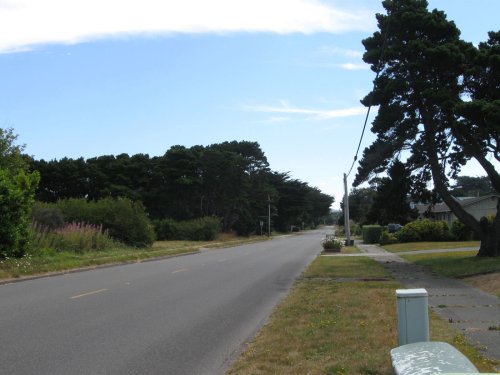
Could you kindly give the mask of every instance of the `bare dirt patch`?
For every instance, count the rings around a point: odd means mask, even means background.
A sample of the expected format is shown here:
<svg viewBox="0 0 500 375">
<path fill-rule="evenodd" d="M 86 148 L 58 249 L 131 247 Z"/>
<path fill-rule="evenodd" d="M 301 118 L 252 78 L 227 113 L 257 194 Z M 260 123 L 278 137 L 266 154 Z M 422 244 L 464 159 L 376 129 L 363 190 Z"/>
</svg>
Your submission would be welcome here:
<svg viewBox="0 0 500 375">
<path fill-rule="evenodd" d="M 469 277 L 463 279 L 464 281 L 473 286 L 486 292 L 500 297 L 500 271 L 491 273 Z"/>
</svg>

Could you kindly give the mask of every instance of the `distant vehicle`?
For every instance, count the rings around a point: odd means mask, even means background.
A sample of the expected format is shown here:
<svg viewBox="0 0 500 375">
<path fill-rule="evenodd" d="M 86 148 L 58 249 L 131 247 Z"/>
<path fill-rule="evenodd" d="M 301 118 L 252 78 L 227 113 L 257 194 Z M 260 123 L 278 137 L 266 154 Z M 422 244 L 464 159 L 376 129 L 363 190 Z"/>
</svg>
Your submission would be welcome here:
<svg viewBox="0 0 500 375">
<path fill-rule="evenodd" d="M 387 227 L 389 233 L 394 233 L 400 230 L 403 226 L 399 224 L 395 223 L 389 223 Z"/>
</svg>

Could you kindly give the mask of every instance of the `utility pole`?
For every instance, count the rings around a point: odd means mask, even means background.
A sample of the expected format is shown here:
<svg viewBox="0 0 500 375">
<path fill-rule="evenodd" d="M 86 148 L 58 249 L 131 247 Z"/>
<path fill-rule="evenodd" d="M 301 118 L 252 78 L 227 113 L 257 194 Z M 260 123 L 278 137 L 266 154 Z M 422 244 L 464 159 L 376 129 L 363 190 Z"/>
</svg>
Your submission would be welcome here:
<svg viewBox="0 0 500 375">
<path fill-rule="evenodd" d="M 268 238 L 270 238 L 271 232 L 271 210 L 270 206 L 271 200 L 270 201 L 270 196 L 268 193 Z"/>
<path fill-rule="evenodd" d="M 350 233 L 349 210 L 349 196 L 347 186 L 347 176 L 344 172 L 344 188 L 345 192 L 344 199 L 344 224 L 346 239 L 346 245 L 349 246 L 351 245 Z"/>
</svg>

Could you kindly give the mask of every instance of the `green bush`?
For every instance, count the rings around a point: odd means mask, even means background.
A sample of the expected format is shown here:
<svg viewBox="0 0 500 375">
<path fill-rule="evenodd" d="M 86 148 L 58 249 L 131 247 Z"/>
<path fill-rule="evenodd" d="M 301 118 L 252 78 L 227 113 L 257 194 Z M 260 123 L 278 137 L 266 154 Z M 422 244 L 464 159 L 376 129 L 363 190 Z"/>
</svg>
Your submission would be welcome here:
<svg viewBox="0 0 500 375">
<path fill-rule="evenodd" d="M 382 234 L 383 228 L 382 226 L 378 225 L 364 225 L 362 229 L 363 240 L 365 244 L 370 244 L 379 243 L 381 234 Z"/>
<path fill-rule="evenodd" d="M 108 231 L 110 236 L 128 245 L 138 247 L 151 246 L 155 239 L 155 235 L 153 226 L 142 203 L 133 201 L 127 198 L 106 198 L 101 200 L 88 202 L 83 199 L 70 199 L 58 201 L 56 205 L 63 213 L 66 222 L 82 222 L 95 225 L 102 225 L 104 229 Z"/>
<path fill-rule="evenodd" d="M 350 228 L 350 234 L 353 235 L 358 236 L 362 235 L 362 226 L 358 224 L 351 221 Z"/>
<path fill-rule="evenodd" d="M 385 245 L 397 243 L 399 242 L 397 237 L 395 233 L 390 233 L 386 230 L 385 230 L 381 233 L 379 241 L 381 245 Z"/>
<path fill-rule="evenodd" d="M 59 228 L 64 226 L 64 217 L 62 212 L 59 208 L 46 205 L 40 203 L 36 203 L 32 210 L 32 221 L 38 225 L 44 228 L 52 230 Z"/>
<path fill-rule="evenodd" d="M 473 231 L 470 229 L 458 219 L 455 219 L 452 224 L 451 228 L 450 229 L 451 234 L 456 241 L 467 241 L 472 240 L 473 236 Z"/>
<path fill-rule="evenodd" d="M 205 217 L 202 218 L 186 221 L 177 222 L 171 219 L 156 220 L 154 224 L 157 237 L 160 240 L 180 240 L 203 241 L 207 241 L 214 240 L 220 231 L 220 219 L 216 217 Z"/>
<path fill-rule="evenodd" d="M 34 198 L 34 191 L 37 185 L 39 178 L 38 173 L 27 173 L 21 170 L 16 173 L 0 168 L 0 258 L 11 257 L 22 257 L 29 246 L 29 236 L 30 214 Z"/>
<path fill-rule="evenodd" d="M 154 219 L 153 224 L 157 240 L 168 240 L 177 239 L 179 236 L 176 225 L 177 223 L 175 220 L 168 218 L 167 219 L 155 220 Z"/>
<path fill-rule="evenodd" d="M 254 218 L 248 211 L 242 210 L 238 215 L 238 219 L 233 226 L 233 228 L 239 236 L 248 236 L 256 231 L 257 227 L 258 227 Z"/>
<path fill-rule="evenodd" d="M 452 238 L 449 229 L 448 224 L 444 221 L 436 221 L 428 219 L 420 219 L 406 224 L 396 235 L 400 242 L 410 242 L 433 241 L 447 241 Z"/>
</svg>

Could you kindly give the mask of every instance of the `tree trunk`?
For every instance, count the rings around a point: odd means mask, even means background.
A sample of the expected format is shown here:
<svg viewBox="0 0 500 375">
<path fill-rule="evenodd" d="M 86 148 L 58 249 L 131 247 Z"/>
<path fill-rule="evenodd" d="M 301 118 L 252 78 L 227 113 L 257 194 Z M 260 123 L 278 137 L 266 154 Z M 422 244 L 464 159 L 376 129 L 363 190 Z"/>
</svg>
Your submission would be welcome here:
<svg viewBox="0 0 500 375">
<path fill-rule="evenodd" d="M 482 217 L 479 222 L 459 204 L 459 202 L 450 194 L 445 181 L 447 181 L 444 171 L 438 161 L 438 155 L 436 143 L 434 137 L 436 133 L 432 121 L 425 122 L 425 118 L 429 118 L 429 116 L 424 116 L 424 127 L 426 131 L 426 140 L 429 162 L 431 169 L 435 190 L 439 193 L 442 199 L 455 215 L 458 218 L 467 226 L 480 236 L 481 241 L 481 245 L 477 255 L 481 257 L 495 257 L 500 255 L 499 247 L 500 245 L 500 215 L 496 215 L 491 224 L 486 217 Z M 497 214 L 500 209 L 500 198 L 497 203 Z"/>
<path fill-rule="evenodd" d="M 486 217 L 482 217 L 480 221 L 481 231 L 480 236 L 481 244 L 477 257 L 495 257 L 500 256 L 500 216 L 498 215 L 494 218 L 493 222 L 489 222 Z M 500 199 L 499 204 L 500 206 Z"/>
</svg>

